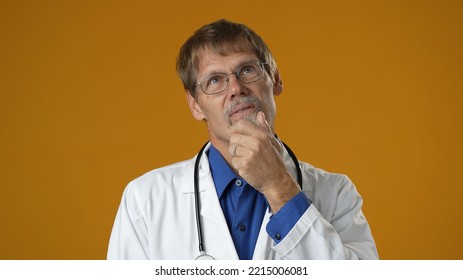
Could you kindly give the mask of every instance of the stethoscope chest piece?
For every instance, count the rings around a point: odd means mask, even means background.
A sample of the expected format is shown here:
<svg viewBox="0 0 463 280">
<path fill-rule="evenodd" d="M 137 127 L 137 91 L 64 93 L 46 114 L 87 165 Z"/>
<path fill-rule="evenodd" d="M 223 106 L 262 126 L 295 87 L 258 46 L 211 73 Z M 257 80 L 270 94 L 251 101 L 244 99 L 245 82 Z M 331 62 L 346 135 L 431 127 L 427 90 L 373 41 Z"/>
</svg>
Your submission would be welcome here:
<svg viewBox="0 0 463 280">
<path fill-rule="evenodd" d="M 199 253 L 201 254 L 194 259 L 196 260 L 215 260 L 212 256 L 208 254 L 203 251 Z"/>
</svg>

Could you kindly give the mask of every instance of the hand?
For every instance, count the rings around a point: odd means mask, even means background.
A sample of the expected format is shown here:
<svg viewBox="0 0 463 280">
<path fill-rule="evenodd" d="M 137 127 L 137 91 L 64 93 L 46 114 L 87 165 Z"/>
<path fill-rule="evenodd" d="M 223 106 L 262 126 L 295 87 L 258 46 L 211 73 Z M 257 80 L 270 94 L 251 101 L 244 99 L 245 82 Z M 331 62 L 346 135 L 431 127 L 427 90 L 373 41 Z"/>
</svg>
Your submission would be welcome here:
<svg viewBox="0 0 463 280">
<path fill-rule="evenodd" d="M 229 131 L 230 139 L 229 151 L 232 156 L 232 165 L 239 175 L 257 190 L 263 193 L 272 208 L 272 212 L 276 212 L 289 200 L 300 191 L 287 169 L 282 157 L 283 148 L 281 144 L 275 136 L 265 117 L 264 112 L 257 112 L 257 125 L 249 121 L 241 120 L 232 126 Z"/>
</svg>

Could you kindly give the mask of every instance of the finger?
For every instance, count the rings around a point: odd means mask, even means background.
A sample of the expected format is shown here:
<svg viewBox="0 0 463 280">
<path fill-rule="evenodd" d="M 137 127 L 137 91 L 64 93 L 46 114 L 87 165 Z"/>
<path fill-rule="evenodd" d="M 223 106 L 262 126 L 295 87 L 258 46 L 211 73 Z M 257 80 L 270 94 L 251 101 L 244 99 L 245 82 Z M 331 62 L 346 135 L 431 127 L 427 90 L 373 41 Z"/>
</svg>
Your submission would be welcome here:
<svg viewBox="0 0 463 280">
<path fill-rule="evenodd" d="M 260 127 L 265 129 L 266 130 L 270 133 L 272 133 L 271 128 L 269 124 L 263 111 L 259 111 L 257 114 L 256 118 L 258 123 Z"/>
<path fill-rule="evenodd" d="M 265 114 L 261 111 L 259 111 L 256 118 L 259 125 L 263 128 L 267 130 L 270 134 L 272 145 L 276 148 L 278 152 L 281 152 L 282 151 L 282 147 L 281 143 L 277 139 L 272 131 L 272 129 L 266 119 Z"/>
<path fill-rule="evenodd" d="M 240 134 L 236 133 L 237 134 L 232 134 L 229 139 L 230 146 L 237 144 L 244 146 L 252 146 L 254 141 L 259 141 L 259 139 L 253 136 L 244 134 Z"/>
<path fill-rule="evenodd" d="M 241 153 L 240 155 L 240 150 L 241 150 L 245 147 L 239 144 L 233 144 L 229 146 L 229 152 L 232 156 L 233 157 L 241 157 L 242 155 Z"/>
<path fill-rule="evenodd" d="M 257 137 L 262 134 L 263 130 L 267 133 L 267 129 L 261 128 L 260 125 L 244 120 L 241 120 L 236 123 L 230 127 L 228 133 L 230 137 L 235 134 L 240 134 L 252 136 Z"/>
</svg>

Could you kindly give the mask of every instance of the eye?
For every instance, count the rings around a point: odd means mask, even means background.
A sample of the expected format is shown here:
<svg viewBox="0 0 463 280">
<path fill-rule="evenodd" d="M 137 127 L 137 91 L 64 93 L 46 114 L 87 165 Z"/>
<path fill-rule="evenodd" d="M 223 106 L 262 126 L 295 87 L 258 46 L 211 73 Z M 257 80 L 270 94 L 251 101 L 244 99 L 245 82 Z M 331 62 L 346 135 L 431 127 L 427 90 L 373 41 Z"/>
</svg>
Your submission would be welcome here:
<svg viewBox="0 0 463 280">
<path fill-rule="evenodd" d="M 221 88 L 225 83 L 226 85 L 225 79 L 226 81 L 226 75 L 221 73 L 213 73 L 209 75 L 204 77 L 200 83 L 203 90 L 210 92 L 211 91 L 216 91 L 216 90 Z"/>
<path fill-rule="evenodd" d="M 210 77 L 207 79 L 207 86 L 214 85 L 218 83 L 220 83 L 223 78 L 223 77 L 219 75 L 215 75 Z"/>
<path fill-rule="evenodd" d="M 255 74 L 256 72 L 255 66 L 251 65 L 247 65 L 243 67 L 240 72 L 240 76 L 251 76 Z"/>
</svg>

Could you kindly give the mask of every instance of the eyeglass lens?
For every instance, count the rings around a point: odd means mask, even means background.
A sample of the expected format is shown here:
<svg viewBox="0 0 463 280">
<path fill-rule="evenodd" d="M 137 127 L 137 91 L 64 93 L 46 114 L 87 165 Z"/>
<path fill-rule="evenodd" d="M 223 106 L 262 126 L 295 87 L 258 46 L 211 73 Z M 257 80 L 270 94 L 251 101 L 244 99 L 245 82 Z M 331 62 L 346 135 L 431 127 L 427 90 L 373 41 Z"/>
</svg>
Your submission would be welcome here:
<svg viewBox="0 0 463 280">
<path fill-rule="evenodd" d="M 215 73 L 208 75 L 204 76 L 199 82 L 201 89 L 207 94 L 215 94 L 219 93 L 223 91 L 228 87 L 229 79 L 229 75 L 235 75 L 241 82 L 246 83 L 250 83 L 254 82 L 258 80 L 263 76 L 264 72 L 263 68 L 262 63 L 258 62 L 249 62 L 239 67 L 235 72 L 227 74 L 225 73 Z"/>
</svg>

